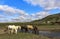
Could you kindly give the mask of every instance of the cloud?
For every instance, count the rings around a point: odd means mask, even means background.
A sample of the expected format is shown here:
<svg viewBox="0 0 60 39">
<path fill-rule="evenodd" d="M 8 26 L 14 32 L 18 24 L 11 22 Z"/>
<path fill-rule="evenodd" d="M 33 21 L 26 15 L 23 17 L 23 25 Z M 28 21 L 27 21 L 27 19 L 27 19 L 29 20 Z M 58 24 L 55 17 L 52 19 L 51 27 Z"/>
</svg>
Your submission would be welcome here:
<svg viewBox="0 0 60 39">
<path fill-rule="evenodd" d="M 0 14 L 0 18 L 5 18 L 5 16 Z"/>
<path fill-rule="evenodd" d="M 15 12 L 14 8 L 10 7 L 7 5 L 0 5 L 0 10 L 2 10 L 6 12 L 11 12 L 15 13 Z"/>
<path fill-rule="evenodd" d="M 23 0 L 30 4 L 34 5 L 35 6 L 39 5 L 39 6 L 44 8 L 48 10 L 58 8 L 60 8 L 60 0 Z"/>
<path fill-rule="evenodd" d="M 3 22 L 4 21 L 4 22 L 29 22 L 34 20 L 41 19 L 49 15 L 49 13 L 45 11 L 42 11 L 42 12 L 37 12 L 36 14 L 32 14 L 31 15 L 25 12 L 24 10 L 18 9 L 17 8 L 14 8 L 7 5 L 0 5 L 0 10 L 6 13 L 5 14 L 9 14 L 7 16 L 5 16 L 5 18 L 4 18 L 5 20 L 2 21 Z M 19 16 L 13 16 L 18 14 Z M 10 14 L 13 14 L 13 15 L 9 16 Z M 0 17 L 4 17 L 1 15 Z M 7 16 L 8 16 L 8 17 Z M 9 17 L 9 18 L 8 18 Z M 0 19 L 1 19 L 1 18 Z"/>
<path fill-rule="evenodd" d="M 24 16 L 19 16 L 15 18 L 10 19 L 15 22 L 26 22 L 26 20 L 29 21 L 27 19 L 30 17 L 26 16 L 22 15 Z"/>
<path fill-rule="evenodd" d="M 26 12 L 22 10 L 12 7 L 11 7 L 7 5 L 0 5 L 0 10 L 4 11 L 6 13 L 12 13 L 13 14 L 18 13 L 22 15 L 26 15 Z"/>
<path fill-rule="evenodd" d="M 20 20 L 24 20 L 24 18 L 29 14 L 27 13 L 23 10 L 12 7 L 11 7 L 7 5 L 0 5 L 0 11 L 3 11 L 5 15 L 9 16 L 7 17 L 5 16 L 6 18 L 10 17 L 11 18 L 14 20 L 16 19 L 19 18 L 19 19 Z M 19 17 L 17 15 L 17 18 L 13 15 L 15 15 L 19 14 Z M 1 20 L 2 16 L 2 14 L 0 17 Z M 14 19 L 13 18 L 16 18 Z M 10 21 L 10 20 L 9 19 L 9 21 Z M 11 19 L 11 21 L 12 21 L 12 20 Z"/>
<path fill-rule="evenodd" d="M 51 14 L 48 13 L 50 12 L 41 11 L 43 12 L 37 12 L 36 14 L 32 14 L 32 20 L 33 20 L 41 19 Z M 35 19 L 33 19 L 33 18 L 34 18 Z"/>
<path fill-rule="evenodd" d="M 44 12 L 46 11 L 42 12 L 38 12 L 35 14 L 33 14 L 25 16 L 20 16 L 16 18 L 12 19 L 13 20 L 23 22 L 29 22 L 35 20 L 41 19 L 51 14 L 48 13 L 50 12 Z"/>
</svg>

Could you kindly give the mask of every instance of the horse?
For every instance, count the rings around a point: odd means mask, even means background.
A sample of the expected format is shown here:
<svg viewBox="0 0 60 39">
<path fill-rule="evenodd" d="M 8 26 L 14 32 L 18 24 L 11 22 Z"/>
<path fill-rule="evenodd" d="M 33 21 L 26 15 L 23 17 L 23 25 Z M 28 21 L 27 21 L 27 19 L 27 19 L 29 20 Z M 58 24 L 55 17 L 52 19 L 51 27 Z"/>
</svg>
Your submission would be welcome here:
<svg viewBox="0 0 60 39">
<path fill-rule="evenodd" d="M 22 25 L 21 28 L 21 32 L 29 32 L 33 30 L 33 26 L 31 25 Z"/>
<path fill-rule="evenodd" d="M 21 32 L 27 32 L 28 30 L 26 26 L 27 25 L 22 25 L 21 28 Z"/>
<path fill-rule="evenodd" d="M 39 34 L 39 30 L 38 30 L 37 26 L 29 25 L 27 25 L 28 32 L 36 34 Z"/>
<path fill-rule="evenodd" d="M 10 33 L 13 33 L 17 34 L 18 29 L 21 29 L 21 26 L 10 25 L 7 27 L 8 33 L 12 34 Z"/>
<path fill-rule="evenodd" d="M 28 25 L 26 26 L 27 28 L 27 32 L 32 33 L 33 33 L 33 31 L 34 27 L 32 25 Z"/>
<path fill-rule="evenodd" d="M 33 33 L 35 34 L 39 34 L 39 30 L 36 25 L 35 27 L 34 25 Z"/>
</svg>

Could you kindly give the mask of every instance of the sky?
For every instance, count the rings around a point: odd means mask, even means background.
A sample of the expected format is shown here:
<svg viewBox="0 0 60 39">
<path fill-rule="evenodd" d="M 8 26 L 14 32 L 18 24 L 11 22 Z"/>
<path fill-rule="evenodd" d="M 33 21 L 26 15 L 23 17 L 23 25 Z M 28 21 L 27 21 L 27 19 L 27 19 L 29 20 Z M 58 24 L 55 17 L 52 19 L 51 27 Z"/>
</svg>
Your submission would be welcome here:
<svg viewBox="0 0 60 39">
<path fill-rule="evenodd" d="M 0 0 L 0 22 L 29 22 L 35 20 L 41 19 L 49 15 L 54 14 L 60 13 L 60 0 Z"/>
</svg>

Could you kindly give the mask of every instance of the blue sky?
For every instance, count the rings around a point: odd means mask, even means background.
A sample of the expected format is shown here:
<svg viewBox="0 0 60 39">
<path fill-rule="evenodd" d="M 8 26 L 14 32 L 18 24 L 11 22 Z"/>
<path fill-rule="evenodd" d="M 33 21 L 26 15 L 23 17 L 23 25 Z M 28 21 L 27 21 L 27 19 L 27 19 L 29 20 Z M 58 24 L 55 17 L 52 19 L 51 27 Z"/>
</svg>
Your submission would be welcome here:
<svg viewBox="0 0 60 39">
<path fill-rule="evenodd" d="M 51 14 L 53 14 L 60 13 L 60 0 L 0 0 L 0 22 L 23 22 L 30 21 L 34 20 L 41 19 Z"/>
</svg>

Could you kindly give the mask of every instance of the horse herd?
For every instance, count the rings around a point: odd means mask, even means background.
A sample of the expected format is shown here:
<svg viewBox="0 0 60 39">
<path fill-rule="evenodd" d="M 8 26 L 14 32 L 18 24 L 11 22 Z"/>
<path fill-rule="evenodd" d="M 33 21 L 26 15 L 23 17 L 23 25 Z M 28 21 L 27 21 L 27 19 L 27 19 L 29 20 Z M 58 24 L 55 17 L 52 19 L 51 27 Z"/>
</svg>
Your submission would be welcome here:
<svg viewBox="0 0 60 39">
<path fill-rule="evenodd" d="M 39 34 L 39 31 L 37 27 L 35 26 L 30 25 L 22 26 L 10 25 L 8 25 L 5 29 L 4 31 L 8 33 L 9 34 L 13 34 L 13 33 L 17 34 L 19 32 L 26 32 L 30 33 Z"/>
</svg>

